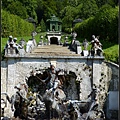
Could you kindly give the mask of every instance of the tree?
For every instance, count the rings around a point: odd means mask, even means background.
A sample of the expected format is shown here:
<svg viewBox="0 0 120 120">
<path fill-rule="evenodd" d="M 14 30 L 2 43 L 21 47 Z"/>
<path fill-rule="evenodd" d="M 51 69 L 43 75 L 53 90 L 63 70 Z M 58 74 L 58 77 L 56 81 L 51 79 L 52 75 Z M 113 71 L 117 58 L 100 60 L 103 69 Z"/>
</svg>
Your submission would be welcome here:
<svg viewBox="0 0 120 120">
<path fill-rule="evenodd" d="M 64 9 L 65 4 L 66 4 L 64 0 L 56 0 L 56 5 L 57 11 L 56 9 L 57 15 L 58 17 L 60 15 L 60 11 L 63 9 Z"/>
<path fill-rule="evenodd" d="M 85 2 L 84 0 L 82 4 L 83 4 L 81 11 L 82 15 L 82 19 L 86 19 L 90 17 L 95 15 L 98 11 L 98 7 L 95 0 L 85 0 Z"/>
<path fill-rule="evenodd" d="M 12 14 L 17 15 L 24 19 L 26 19 L 28 16 L 26 10 L 25 6 L 24 8 L 21 2 L 17 1 L 15 2 L 13 2 L 7 6 L 6 10 L 10 12 Z"/>
<path fill-rule="evenodd" d="M 80 4 L 76 7 L 76 13 L 77 11 L 76 16 L 76 18 L 80 18 L 83 19 L 82 16 L 83 16 L 82 11 L 83 4 L 82 3 Z"/>
<path fill-rule="evenodd" d="M 75 18 L 77 12 L 75 7 L 69 6 L 65 7 L 61 12 L 61 17 L 62 21 L 64 24 L 63 23 L 63 28 L 72 28 L 72 23 Z"/>
<path fill-rule="evenodd" d="M 114 8 L 107 4 L 105 5 L 103 5 L 100 9 L 99 13 L 95 16 L 96 20 L 93 22 L 95 23 L 97 28 L 100 28 L 96 30 L 96 32 L 101 33 L 101 37 L 106 38 L 110 41 L 111 39 L 111 42 L 117 42 L 118 40 L 118 7 L 116 7 Z"/>
<path fill-rule="evenodd" d="M 57 11 L 56 4 L 55 0 L 37 0 L 37 6 L 38 4 L 36 11 L 38 16 L 40 16 L 39 20 L 38 21 L 38 25 L 42 18 L 44 21 L 45 21 L 50 18 L 51 15 L 53 14 L 57 16 L 57 12 L 55 11 Z"/>
<path fill-rule="evenodd" d="M 40 23 L 41 28 L 41 32 L 45 32 L 46 30 L 46 26 L 44 20 L 42 19 Z"/>
<path fill-rule="evenodd" d="M 114 8 L 107 4 L 106 4 L 102 6 L 97 14 L 93 17 L 91 17 L 87 19 L 82 22 L 75 25 L 75 31 L 79 33 L 81 33 L 77 35 L 85 38 L 89 38 L 90 40 L 90 38 L 93 34 L 95 35 L 99 35 L 101 39 L 106 40 L 110 42 L 114 42 L 117 43 L 118 41 L 118 7 L 116 7 Z"/>
<path fill-rule="evenodd" d="M 95 0 L 97 5 L 99 8 L 108 3 L 106 2 L 109 0 Z"/>
<path fill-rule="evenodd" d="M 68 0 L 69 5 L 75 7 L 76 7 L 83 1 L 81 0 Z"/>
<path fill-rule="evenodd" d="M 118 0 L 95 0 L 97 5 L 99 6 L 97 7 L 101 8 L 103 5 L 108 4 L 112 6 L 113 7 L 117 6 L 118 4 Z"/>
<path fill-rule="evenodd" d="M 31 17 L 37 22 L 37 15 L 35 11 L 37 6 L 37 0 L 19 0 L 26 9 L 28 16 Z"/>
</svg>

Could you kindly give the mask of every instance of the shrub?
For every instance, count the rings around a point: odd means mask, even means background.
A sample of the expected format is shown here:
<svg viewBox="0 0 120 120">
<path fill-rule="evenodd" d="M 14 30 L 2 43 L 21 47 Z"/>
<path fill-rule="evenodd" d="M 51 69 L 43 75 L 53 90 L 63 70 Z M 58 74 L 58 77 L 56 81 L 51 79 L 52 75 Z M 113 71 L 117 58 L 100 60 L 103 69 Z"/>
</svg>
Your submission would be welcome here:
<svg viewBox="0 0 120 120">
<path fill-rule="evenodd" d="M 118 64 L 119 62 L 119 51 L 118 53 L 119 50 L 118 45 L 114 45 L 114 46 L 108 48 L 104 50 L 104 55 L 106 60 L 109 61 L 113 62 Z"/>
<path fill-rule="evenodd" d="M 104 5 L 100 10 L 99 12 L 95 17 L 94 23 L 95 23 L 97 30 L 96 28 L 96 33 L 100 33 L 100 35 L 101 37 L 109 40 L 110 41 L 112 41 L 117 42 L 118 40 L 118 7 L 114 8 L 112 8 L 112 7 L 108 5 Z"/>
<path fill-rule="evenodd" d="M 33 24 L 29 23 L 26 21 L 15 15 L 9 13 L 3 10 L 2 11 L 2 37 L 5 38 L 3 37 L 8 37 L 10 35 L 17 36 L 15 37 L 20 36 L 26 36 L 31 34 L 31 33 L 34 29 L 34 28 Z"/>
</svg>

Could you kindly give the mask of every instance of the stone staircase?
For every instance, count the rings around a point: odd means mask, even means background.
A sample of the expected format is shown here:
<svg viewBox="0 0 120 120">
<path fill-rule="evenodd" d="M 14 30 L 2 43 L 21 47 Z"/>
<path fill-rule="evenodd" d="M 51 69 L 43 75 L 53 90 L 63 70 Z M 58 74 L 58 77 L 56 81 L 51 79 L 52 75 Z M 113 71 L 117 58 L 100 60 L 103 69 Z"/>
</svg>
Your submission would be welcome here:
<svg viewBox="0 0 120 120">
<path fill-rule="evenodd" d="M 48 55 L 57 56 L 55 55 L 64 56 L 72 56 L 70 55 L 75 56 L 73 55 L 77 56 L 79 55 L 74 52 L 70 50 L 68 46 L 64 47 L 59 45 L 45 45 L 43 46 L 37 46 L 30 54 L 34 55 L 32 54 L 36 55 L 35 54 L 42 56 L 46 55 L 50 56 Z"/>
</svg>

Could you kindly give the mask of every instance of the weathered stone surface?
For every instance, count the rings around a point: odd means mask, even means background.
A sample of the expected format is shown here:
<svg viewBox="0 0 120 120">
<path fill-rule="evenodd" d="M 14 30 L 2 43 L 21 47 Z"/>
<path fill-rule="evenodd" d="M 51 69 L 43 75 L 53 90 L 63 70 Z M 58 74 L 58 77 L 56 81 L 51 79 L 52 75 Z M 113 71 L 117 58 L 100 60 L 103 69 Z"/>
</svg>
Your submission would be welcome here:
<svg viewBox="0 0 120 120">
<path fill-rule="evenodd" d="M 5 61 L 1 61 L 1 69 L 2 67 L 1 72 L 1 90 L 2 92 L 6 92 L 6 86 L 7 82 L 6 84 L 7 76 L 7 69 L 6 62 Z"/>
<path fill-rule="evenodd" d="M 112 76 L 111 77 L 110 84 L 109 82 L 109 87 L 110 95 L 109 93 L 107 98 L 106 101 L 106 114 L 107 118 L 112 119 L 116 119 L 117 120 L 118 118 L 118 110 L 110 110 L 113 109 L 117 109 L 117 104 L 120 104 L 118 103 L 119 99 L 116 94 L 117 94 L 117 93 L 119 90 L 119 74 L 118 73 L 119 69 L 119 65 L 113 64 L 115 63 L 107 62 L 106 63 L 106 64 L 111 71 Z M 109 98 L 114 98 L 114 97 L 117 99 L 114 99 L 114 102 L 110 100 L 112 99 Z M 112 93 L 114 93 L 115 92 L 115 94 L 110 94 Z"/>
<path fill-rule="evenodd" d="M 112 67 L 103 61 L 103 58 L 94 58 L 94 59 L 91 57 L 85 58 L 81 57 L 81 60 L 79 57 L 73 58 L 75 57 L 68 57 L 70 58 L 64 57 L 66 58 L 57 57 L 53 58 L 49 57 L 45 58 L 36 57 L 28 58 L 22 57 L 24 58 L 19 58 L 13 59 L 15 58 L 9 58 L 8 61 L 2 63 L 2 88 L 2 92 L 7 92 L 10 96 L 14 94 L 16 92 L 14 88 L 15 85 L 19 83 L 18 82 L 24 81 L 30 77 L 31 76 L 30 73 L 32 69 L 38 69 L 36 70 L 47 69 L 49 66 L 50 68 L 50 63 L 53 63 L 53 60 L 56 65 L 56 68 L 59 68 L 65 70 L 69 75 L 74 74 L 69 80 L 65 87 L 66 87 L 67 98 L 74 100 L 72 99 L 84 100 L 87 98 L 90 93 L 92 89 L 92 87 L 96 87 L 99 88 L 100 92 L 98 99 L 99 99 L 99 107 L 102 109 L 106 101 L 107 95 L 108 90 L 110 83 L 114 83 L 114 86 L 110 86 L 111 90 L 118 90 L 118 76 L 116 72 L 119 69 L 113 66 Z M 7 109 L 6 107 L 7 114 L 11 115 L 10 105 L 11 104 L 7 103 Z"/>
</svg>

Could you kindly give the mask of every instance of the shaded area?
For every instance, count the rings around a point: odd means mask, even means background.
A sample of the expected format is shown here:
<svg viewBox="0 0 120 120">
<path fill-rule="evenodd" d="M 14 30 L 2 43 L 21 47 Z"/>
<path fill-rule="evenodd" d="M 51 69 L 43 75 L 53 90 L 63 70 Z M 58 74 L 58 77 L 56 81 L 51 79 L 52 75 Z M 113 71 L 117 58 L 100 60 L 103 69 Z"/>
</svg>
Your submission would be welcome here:
<svg viewBox="0 0 120 120">
<path fill-rule="evenodd" d="M 53 37 L 51 38 L 50 39 L 50 44 L 57 44 L 58 46 L 58 38 L 57 37 Z"/>
</svg>

